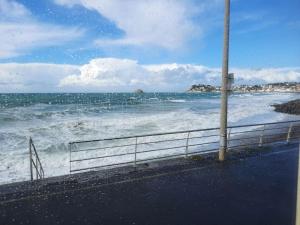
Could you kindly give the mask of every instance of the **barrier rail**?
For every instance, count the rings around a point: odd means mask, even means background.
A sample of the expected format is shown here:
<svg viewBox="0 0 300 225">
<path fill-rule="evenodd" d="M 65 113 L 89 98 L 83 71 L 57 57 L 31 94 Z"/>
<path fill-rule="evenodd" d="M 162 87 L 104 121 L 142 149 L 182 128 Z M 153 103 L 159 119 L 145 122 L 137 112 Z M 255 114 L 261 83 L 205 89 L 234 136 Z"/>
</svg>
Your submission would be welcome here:
<svg viewBox="0 0 300 225">
<path fill-rule="evenodd" d="M 181 131 L 131 136 L 101 139 L 82 141 L 69 142 L 70 164 L 70 173 L 122 166 L 127 165 L 131 165 L 135 166 L 140 163 L 178 157 L 185 157 L 219 151 L 219 128 L 204 129 Z M 235 150 L 250 147 L 260 147 L 279 142 L 283 142 L 288 143 L 299 138 L 300 120 L 295 121 L 289 121 L 273 123 L 254 124 L 228 127 L 228 150 Z"/>
<path fill-rule="evenodd" d="M 43 168 L 40 160 L 36 149 L 32 139 L 30 136 L 29 141 L 29 148 L 30 166 L 30 177 L 32 182 L 34 179 L 34 170 L 35 172 L 35 176 L 36 180 L 43 179 L 44 177 L 44 170 Z"/>
</svg>

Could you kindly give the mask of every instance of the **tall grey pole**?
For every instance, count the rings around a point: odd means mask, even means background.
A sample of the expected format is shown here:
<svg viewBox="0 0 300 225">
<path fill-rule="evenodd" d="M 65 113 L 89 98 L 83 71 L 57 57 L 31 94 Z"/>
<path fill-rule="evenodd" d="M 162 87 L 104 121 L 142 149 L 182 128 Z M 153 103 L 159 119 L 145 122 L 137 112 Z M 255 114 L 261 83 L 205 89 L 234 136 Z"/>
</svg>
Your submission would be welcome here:
<svg viewBox="0 0 300 225">
<path fill-rule="evenodd" d="M 224 38 L 223 55 L 222 76 L 221 98 L 221 103 L 220 124 L 220 143 L 219 156 L 219 160 L 222 161 L 225 159 L 225 153 L 227 149 L 227 119 L 228 97 L 228 92 L 227 88 L 228 78 L 229 48 L 229 37 L 230 15 L 230 0 L 225 0 L 225 9 L 224 30 Z"/>
<path fill-rule="evenodd" d="M 295 225 L 300 225 L 300 145 L 299 143 L 298 159 L 298 170 L 297 187 L 297 195 L 296 212 L 296 221 Z"/>
</svg>

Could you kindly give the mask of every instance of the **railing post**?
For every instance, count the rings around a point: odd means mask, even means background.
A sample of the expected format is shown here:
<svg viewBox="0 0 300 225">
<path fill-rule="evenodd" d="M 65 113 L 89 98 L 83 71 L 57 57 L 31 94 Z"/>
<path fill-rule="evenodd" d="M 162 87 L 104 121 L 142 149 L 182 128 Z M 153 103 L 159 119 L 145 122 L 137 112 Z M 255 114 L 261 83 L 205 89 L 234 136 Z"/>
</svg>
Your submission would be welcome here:
<svg viewBox="0 0 300 225">
<path fill-rule="evenodd" d="M 230 144 L 231 128 L 229 128 L 227 140 L 227 150 L 229 150 Z"/>
<path fill-rule="evenodd" d="M 39 173 L 38 175 L 39 171 L 38 167 L 39 169 L 39 167 L 37 155 L 35 155 L 35 159 L 36 163 L 35 161 L 36 165 L 36 180 L 40 179 L 39 178 Z M 37 154 L 36 151 L 35 154 Z"/>
<path fill-rule="evenodd" d="M 289 144 L 291 136 L 293 125 L 293 123 L 291 123 L 289 127 L 288 133 L 287 136 L 286 143 Z"/>
<path fill-rule="evenodd" d="M 265 129 L 265 125 L 264 124 L 262 132 L 260 136 L 259 145 L 259 147 L 262 147 L 263 145 L 263 138 Z"/>
<path fill-rule="evenodd" d="M 190 132 L 188 132 L 187 139 L 186 138 L 186 143 L 185 156 L 187 159 L 188 155 L 188 150 L 189 142 Z"/>
<path fill-rule="evenodd" d="M 135 140 L 135 153 L 134 157 L 135 155 L 134 162 L 134 166 L 136 167 L 137 153 L 137 147 L 138 141 L 138 137 L 136 137 Z"/>
<path fill-rule="evenodd" d="M 29 155 L 30 169 L 30 177 L 31 181 L 33 181 L 33 177 L 32 164 L 32 140 L 30 136 L 29 141 Z"/>
<path fill-rule="evenodd" d="M 71 154 L 71 143 L 68 143 L 69 157 L 69 172 L 71 175 L 71 159 L 72 161 Z"/>
</svg>

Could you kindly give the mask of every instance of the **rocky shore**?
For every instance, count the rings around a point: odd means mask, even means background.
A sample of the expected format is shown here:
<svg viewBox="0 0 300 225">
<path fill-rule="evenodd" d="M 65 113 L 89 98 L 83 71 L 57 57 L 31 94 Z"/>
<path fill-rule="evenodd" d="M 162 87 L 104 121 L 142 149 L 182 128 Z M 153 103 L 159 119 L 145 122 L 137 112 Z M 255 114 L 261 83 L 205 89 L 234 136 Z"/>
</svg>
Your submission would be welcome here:
<svg viewBox="0 0 300 225">
<path fill-rule="evenodd" d="M 291 101 L 290 101 L 286 103 L 280 104 L 276 104 L 272 105 L 275 109 L 276 112 L 286 113 L 289 114 L 300 115 L 300 99 L 295 100 Z"/>
</svg>

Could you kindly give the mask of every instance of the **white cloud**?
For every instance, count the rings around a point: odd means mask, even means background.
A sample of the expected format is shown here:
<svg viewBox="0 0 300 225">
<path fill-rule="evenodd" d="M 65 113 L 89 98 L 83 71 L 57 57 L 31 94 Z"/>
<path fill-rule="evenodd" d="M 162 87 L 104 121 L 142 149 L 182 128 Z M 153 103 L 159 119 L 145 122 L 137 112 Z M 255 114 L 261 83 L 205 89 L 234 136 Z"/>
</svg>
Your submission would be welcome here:
<svg viewBox="0 0 300 225">
<path fill-rule="evenodd" d="M 50 64 L 34 63 L 20 64 L 22 63 L 9 63 L 5 64 L 0 64 L 0 88 L 1 92 L 53 92 L 62 91 L 58 86 L 59 81 L 70 74 L 78 72 L 79 66 Z"/>
<path fill-rule="evenodd" d="M 221 73 L 220 69 L 207 67 L 199 65 L 181 64 L 140 65 L 137 61 L 126 59 L 104 58 L 99 58 L 91 61 L 80 68 L 80 74 L 73 74 L 61 80 L 60 87 L 77 87 L 84 90 L 101 91 L 131 91 L 137 88 L 141 88 L 150 91 L 184 91 L 193 84 L 203 83 L 216 85 L 220 83 Z M 239 84 L 272 83 L 271 82 L 300 81 L 300 68 L 276 68 L 254 69 L 245 69 L 233 68 L 231 71 L 235 73 L 236 83 Z"/>
<path fill-rule="evenodd" d="M 7 58 L 14 57 L 20 55 L 25 54 L 31 50 L 37 48 L 42 47 L 57 46 L 80 37 L 84 31 L 77 28 L 69 28 L 61 26 L 46 23 L 42 23 L 35 20 L 31 14 L 31 12 L 21 4 L 13 0 L 0 0 L 0 34 L 1 32 L 0 41 L 0 58 Z"/>
<path fill-rule="evenodd" d="M 285 82 L 300 82 L 300 67 L 297 67 L 293 68 L 273 68 L 251 69 L 241 69 L 235 68 L 231 70 L 236 74 L 235 76 L 238 83 L 264 83 Z"/>
<path fill-rule="evenodd" d="M 81 66 L 73 65 L 31 63 L 25 64 L 18 63 L 0 64 L 0 88 L 1 92 L 126 92 L 141 88 L 146 91 L 186 91 L 191 85 L 201 83 L 218 85 L 220 83 L 221 73 L 219 68 L 211 68 L 199 65 L 185 64 L 169 64 L 143 65 L 134 60 L 127 59 L 105 58 L 100 58 L 89 61 L 89 63 Z M 236 84 L 251 84 L 281 82 L 300 82 L 300 67 L 296 68 L 274 68 L 248 69 L 234 68 L 230 71 L 235 72 Z"/>
<path fill-rule="evenodd" d="M 130 45 L 145 46 L 157 46 L 169 49 L 174 49 L 183 47 L 189 40 L 201 36 L 202 29 L 206 21 L 194 23 L 193 17 L 205 12 L 205 10 L 213 5 L 219 5 L 220 0 L 208 1 L 210 0 L 197 1 L 187 0 L 183 1 L 173 0 L 103 0 L 54 0 L 58 4 L 71 7 L 77 4 L 91 10 L 95 10 L 100 14 L 116 24 L 118 28 L 125 32 L 125 37 L 118 39 L 99 39 L 95 41 L 96 44 L 103 47 L 108 46 Z"/>
<path fill-rule="evenodd" d="M 31 16 L 31 14 L 29 10 L 26 7 L 19 3 L 13 0 L 9 1 L 10 0 L 1 0 L 0 3 L 0 16 L 1 14 L 0 20 L 15 20 L 26 19 Z"/>
<path fill-rule="evenodd" d="M 73 74 L 61 80 L 60 87 L 77 87 L 83 90 L 100 91 L 131 91 L 138 88 L 141 88 L 148 91 L 182 91 L 189 87 L 192 84 L 200 82 L 216 82 L 219 71 L 200 66 L 173 64 L 153 65 L 141 65 L 136 61 L 127 59 L 105 58 L 100 58 L 98 59 L 91 60 L 89 64 L 83 65 L 80 69 L 80 74 Z"/>
</svg>

